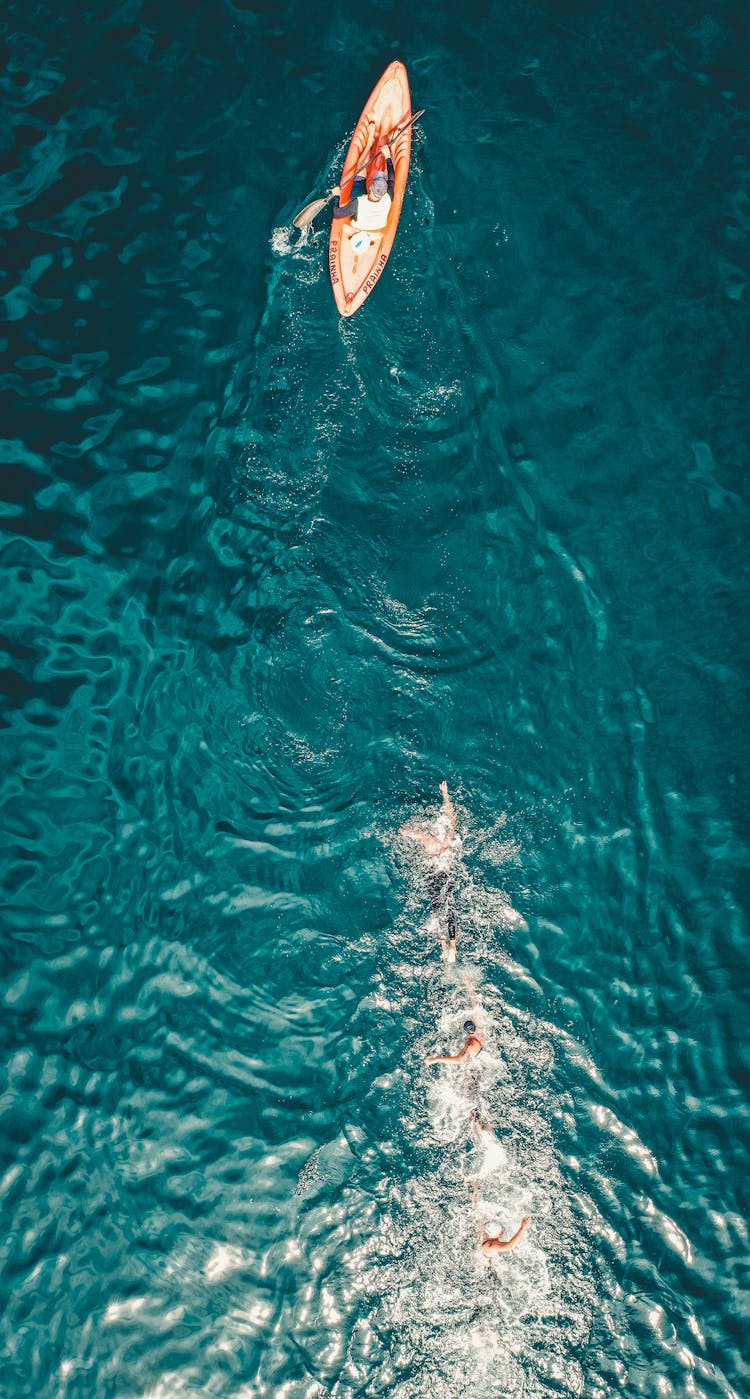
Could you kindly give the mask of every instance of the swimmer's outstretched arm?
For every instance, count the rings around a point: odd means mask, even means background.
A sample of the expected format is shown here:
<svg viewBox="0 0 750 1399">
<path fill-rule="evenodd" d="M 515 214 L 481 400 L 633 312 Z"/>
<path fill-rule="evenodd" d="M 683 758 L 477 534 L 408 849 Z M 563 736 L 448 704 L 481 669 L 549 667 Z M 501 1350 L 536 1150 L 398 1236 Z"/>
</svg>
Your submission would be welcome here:
<svg viewBox="0 0 750 1399">
<path fill-rule="evenodd" d="M 428 855 L 439 855 L 444 847 L 444 843 L 433 833 L 408 824 L 400 828 L 400 835 L 405 838 L 419 843 Z"/>
<path fill-rule="evenodd" d="M 483 1239 L 481 1246 L 483 1252 L 487 1255 L 495 1252 L 506 1251 L 513 1248 L 519 1240 L 530 1222 L 530 1217 L 524 1216 L 519 1227 L 512 1237 L 508 1240 L 501 1240 L 497 1238 L 488 1237 Z"/>
<path fill-rule="evenodd" d="M 485 1235 L 485 1221 L 477 1216 L 476 1223 L 477 1241 L 486 1257 L 496 1252 L 507 1251 L 515 1246 L 530 1223 L 530 1217 L 524 1216 L 519 1227 L 513 1236 L 508 1240 L 503 1240 L 492 1235 Z M 471 1183 L 475 1207 L 479 1205 L 479 1194 L 476 1180 L 472 1178 Z"/>
<path fill-rule="evenodd" d="M 421 842 L 425 833 L 415 826 L 408 823 L 400 827 L 399 834 L 403 837 Z"/>
<path fill-rule="evenodd" d="M 455 828 L 456 822 L 456 813 L 448 791 L 447 781 L 443 780 L 440 784 L 440 791 L 443 803 L 443 809 L 453 828 Z"/>
<path fill-rule="evenodd" d="M 456 1055 L 430 1055 L 425 1058 L 425 1064 L 444 1063 L 460 1063 L 473 1057 L 471 1046 L 471 1042 L 477 1036 L 469 1036 L 461 1050 Z"/>
</svg>

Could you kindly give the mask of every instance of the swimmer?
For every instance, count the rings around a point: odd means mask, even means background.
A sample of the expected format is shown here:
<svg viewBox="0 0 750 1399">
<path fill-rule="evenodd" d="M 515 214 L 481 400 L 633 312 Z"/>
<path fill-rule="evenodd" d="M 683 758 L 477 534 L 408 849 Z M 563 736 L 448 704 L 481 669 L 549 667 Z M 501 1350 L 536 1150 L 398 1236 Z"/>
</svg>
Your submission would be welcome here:
<svg viewBox="0 0 750 1399">
<path fill-rule="evenodd" d="M 519 1227 L 509 1240 L 500 1239 L 500 1235 L 503 1231 L 503 1226 L 495 1221 L 490 1222 L 477 1218 L 476 1225 L 478 1242 L 484 1256 L 490 1257 L 497 1253 L 510 1250 L 515 1246 L 530 1223 L 530 1217 L 524 1216 Z M 475 1207 L 479 1205 L 476 1180 L 471 1181 L 474 1197 Z"/>
<path fill-rule="evenodd" d="M 448 935 L 447 940 L 441 935 L 441 945 L 443 958 L 450 963 L 455 963 L 456 956 L 457 928 L 455 915 L 453 882 L 450 873 L 453 857 L 463 842 L 456 829 L 457 819 L 455 810 L 448 791 L 447 783 L 444 779 L 440 785 L 442 807 L 433 827 L 425 828 L 407 824 L 401 828 L 401 836 L 420 844 L 429 861 L 428 876 L 428 889 L 433 915 L 439 925 L 440 912 L 445 911 Z"/>
<path fill-rule="evenodd" d="M 524 1216 L 518 1229 L 508 1240 L 503 1240 L 499 1236 L 502 1231 L 502 1226 L 498 1224 L 484 1224 L 478 1220 L 478 1235 L 481 1251 L 487 1258 L 497 1253 L 510 1250 L 515 1246 L 530 1223 L 530 1217 Z"/>
<path fill-rule="evenodd" d="M 433 827 L 425 828 L 407 824 L 400 829 L 402 835 L 421 844 L 426 854 L 439 860 L 462 843 L 456 833 L 456 813 L 448 791 L 447 782 L 443 779 L 439 789 L 442 797 L 443 805 Z"/>
<path fill-rule="evenodd" d="M 430 1055 L 425 1058 L 425 1063 L 429 1065 L 437 1063 L 464 1063 L 474 1058 L 482 1051 L 484 1044 L 481 1032 L 477 1028 L 473 1020 L 468 1019 L 464 1022 L 463 1029 L 467 1037 L 461 1049 L 455 1055 Z"/>
</svg>

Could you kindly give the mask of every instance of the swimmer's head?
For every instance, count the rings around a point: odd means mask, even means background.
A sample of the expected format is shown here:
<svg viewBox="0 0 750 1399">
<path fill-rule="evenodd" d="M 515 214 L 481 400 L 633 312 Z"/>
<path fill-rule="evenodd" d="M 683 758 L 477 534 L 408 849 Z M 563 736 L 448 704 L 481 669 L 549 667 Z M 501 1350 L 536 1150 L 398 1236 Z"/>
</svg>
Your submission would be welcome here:
<svg viewBox="0 0 750 1399">
<path fill-rule="evenodd" d="M 463 1025 L 463 1029 L 468 1035 L 472 1035 L 476 1033 L 476 1025 L 471 1019 L 467 1019 Z"/>
<path fill-rule="evenodd" d="M 495 1219 L 485 1222 L 484 1228 L 485 1234 L 489 1237 L 494 1239 L 499 1238 L 503 1230 L 503 1224 Z"/>
</svg>

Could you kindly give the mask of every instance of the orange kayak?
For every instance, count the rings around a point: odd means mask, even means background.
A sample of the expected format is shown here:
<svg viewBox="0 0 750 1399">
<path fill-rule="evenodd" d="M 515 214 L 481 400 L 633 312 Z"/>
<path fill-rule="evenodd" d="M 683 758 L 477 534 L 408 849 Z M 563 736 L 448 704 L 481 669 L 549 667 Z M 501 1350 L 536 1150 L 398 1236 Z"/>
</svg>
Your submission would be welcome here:
<svg viewBox="0 0 750 1399">
<path fill-rule="evenodd" d="M 393 194 L 385 227 L 376 231 L 359 228 L 352 218 L 332 219 L 329 248 L 329 267 L 334 296 L 340 315 L 349 317 L 362 305 L 376 284 L 385 266 L 395 238 L 407 180 L 411 147 L 411 125 L 396 137 L 390 151 L 395 173 Z M 371 94 L 358 121 L 345 159 L 341 181 L 340 203 L 344 205 L 351 200 L 354 175 L 367 160 L 369 153 L 381 146 L 390 133 L 411 116 L 411 102 L 406 69 L 401 62 L 395 61 L 388 67 Z"/>
</svg>

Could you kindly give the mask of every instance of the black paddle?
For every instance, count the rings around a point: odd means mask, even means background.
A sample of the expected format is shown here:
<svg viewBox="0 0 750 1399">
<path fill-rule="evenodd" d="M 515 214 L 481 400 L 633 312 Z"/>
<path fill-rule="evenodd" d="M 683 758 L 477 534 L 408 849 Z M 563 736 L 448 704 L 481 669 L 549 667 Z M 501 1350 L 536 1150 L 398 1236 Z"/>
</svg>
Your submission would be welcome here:
<svg viewBox="0 0 750 1399">
<path fill-rule="evenodd" d="M 376 150 L 370 154 L 364 164 L 356 170 L 352 179 L 356 179 L 367 170 L 372 161 L 386 146 L 390 144 L 420 117 L 424 114 L 425 109 L 421 109 L 406 119 L 402 119 L 401 123 L 391 131 Z M 301 229 L 307 227 L 321 211 L 338 193 L 338 189 L 329 193 L 326 197 L 313 200 L 296 215 L 293 221 L 293 225 Z"/>
</svg>

